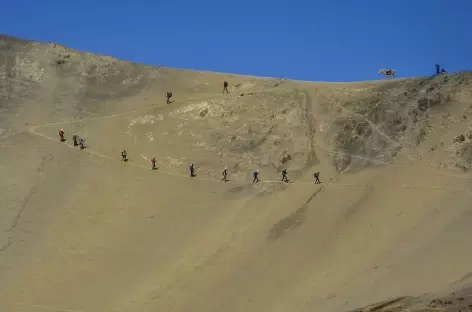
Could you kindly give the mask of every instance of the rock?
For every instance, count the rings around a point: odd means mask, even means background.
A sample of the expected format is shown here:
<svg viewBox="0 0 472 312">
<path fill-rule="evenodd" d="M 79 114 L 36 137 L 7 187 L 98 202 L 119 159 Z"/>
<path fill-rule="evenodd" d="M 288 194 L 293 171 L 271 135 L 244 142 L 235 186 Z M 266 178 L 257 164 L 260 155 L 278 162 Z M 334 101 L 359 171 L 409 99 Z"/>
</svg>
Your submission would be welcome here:
<svg viewBox="0 0 472 312">
<path fill-rule="evenodd" d="M 207 109 L 209 108 L 206 108 L 202 110 L 199 112 L 199 114 L 201 117 L 205 117 L 207 115 L 209 110 Z"/>
<path fill-rule="evenodd" d="M 464 142 L 466 138 L 465 137 L 462 133 L 461 135 L 460 135 L 453 139 L 453 143 L 459 143 Z"/>
<path fill-rule="evenodd" d="M 444 306 L 444 304 L 442 300 L 438 299 L 435 299 L 431 301 L 428 306 L 431 308 L 435 308 Z"/>
<path fill-rule="evenodd" d="M 422 111 L 426 111 L 428 108 L 429 107 L 428 100 L 427 98 L 422 98 L 417 101 L 418 107 L 419 110 Z"/>
<path fill-rule="evenodd" d="M 439 84 L 434 84 L 430 86 L 427 90 L 427 92 L 430 92 L 438 88 Z"/>
<path fill-rule="evenodd" d="M 65 63 L 67 62 L 63 59 L 57 59 L 59 60 L 51 61 L 50 60 L 50 64 L 59 66 L 60 65 L 64 64 Z"/>
</svg>

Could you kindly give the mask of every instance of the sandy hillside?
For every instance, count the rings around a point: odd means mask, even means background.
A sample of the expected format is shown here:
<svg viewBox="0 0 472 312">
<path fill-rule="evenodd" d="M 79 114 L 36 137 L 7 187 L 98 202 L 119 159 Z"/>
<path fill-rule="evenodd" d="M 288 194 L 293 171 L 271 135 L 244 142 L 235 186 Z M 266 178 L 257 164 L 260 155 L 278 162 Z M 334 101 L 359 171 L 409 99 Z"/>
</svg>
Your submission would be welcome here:
<svg viewBox="0 0 472 312">
<path fill-rule="evenodd" d="M 466 72 L 439 76 L 352 83 L 315 83 L 147 66 L 78 51 L 53 43 L 38 43 L 0 35 L 0 311 L 77 311 L 94 312 L 117 311 L 336 311 L 349 311 L 364 307 L 363 311 L 438 311 L 469 308 L 470 294 L 467 274 L 472 271 L 472 190 L 470 171 L 472 167 L 472 73 Z M 85 136 L 86 148 L 73 147 L 72 134 Z M 281 183 L 282 168 L 287 168 L 290 183 Z M 223 166 L 228 166 L 229 182 L 221 182 Z M 260 169 L 260 183 L 252 183 L 252 172 Z M 57 130 L 65 129 L 67 141 L 60 143 Z M 188 164 L 196 165 L 196 178 L 189 177 Z M 172 91 L 174 103 L 166 104 L 165 91 Z M 129 162 L 119 161 L 122 149 L 127 149 Z M 321 184 L 313 184 L 313 172 L 320 172 Z M 158 170 L 151 171 L 150 158 L 156 157 Z M 230 94 L 222 94 L 224 80 L 228 80 Z"/>
</svg>

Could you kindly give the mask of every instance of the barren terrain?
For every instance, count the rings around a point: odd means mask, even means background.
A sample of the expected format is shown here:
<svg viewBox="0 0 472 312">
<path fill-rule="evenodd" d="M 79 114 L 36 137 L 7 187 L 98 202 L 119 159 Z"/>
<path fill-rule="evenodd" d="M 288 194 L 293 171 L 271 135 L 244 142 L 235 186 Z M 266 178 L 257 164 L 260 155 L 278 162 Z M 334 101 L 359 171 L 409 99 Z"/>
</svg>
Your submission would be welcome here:
<svg viewBox="0 0 472 312">
<path fill-rule="evenodd" d="M 74 50 L 55 43 L 39 43 L 0 35 L 0 311 L 203 311 L 452 311 L 468 311 L 472 305 L 469 277 L 472 267 L 472 180 L 472 119 L 471 72 L 425 77 L 346 83 L 308 82 L 147 66 Z M 72 134 L 84 136 L 86 145 L 83 150 L 73 146 Z M 260 169 L 260 182 L 252 184 L 252 171 Z M 281 169 L 287 168 L 289 183 L 281 183 Z M 196 178 L 189 177 L 188 164 L 195 163 Z M 223 167 L 227 166 L 229 182 L 221 182 Z M 120 162 L 121 150 L 127 149 L 129 161 Z M 67 140 L 61 143 L 57 132 L 63 127 Z M 313 184 L 313 173 L 320 172 L 321 184 Z M 166 105 L 165 92 L 173 92 L 172 103 Z M 229 94 L 223 94 L 223 80 L 229 81 Z M 152 171 L 150 159 L 155 155 L 158 169 Z"/>
</svg>

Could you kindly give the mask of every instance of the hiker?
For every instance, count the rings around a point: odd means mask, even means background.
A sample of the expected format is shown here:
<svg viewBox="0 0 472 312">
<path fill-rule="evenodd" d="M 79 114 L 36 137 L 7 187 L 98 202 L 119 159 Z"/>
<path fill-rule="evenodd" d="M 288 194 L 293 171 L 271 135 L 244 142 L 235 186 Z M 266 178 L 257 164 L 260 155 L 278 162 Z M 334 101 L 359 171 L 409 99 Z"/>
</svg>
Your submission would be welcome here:
<svg viewBox="0 0 472 312">
<path fill-rule="evenodd" d="M 289 181 L 287 177 L 287 169 L 285 168 L 281 171 L 282 175 L 282 182 L 284 182 L 288 183 Z"/>
<path fill-rule="evenodd" d="M 83 136 L 79 137 L 78 141 L 80 146 L 80 149 L 84 149 L 85 148 L 84 141 L 85 141 L 83 137 L 81 137 Z"/>
<path fill-rule="evenodd" d="M 166 95 L 167 100 L 167 104 L 170 104 L 171 103 L 170 99 L 172 96 L 172 92 L 167 92 Z"/>
<path fill-rule="evenodd" d="M 435 64 L 436 74 L 440 74 L 441 70 L 440 72 L 440 65 L 439 64 Z"/>
<path fill-rule="evenodd" d="M 128 159 L 127 158 L 127 154 L 126 150 L 123 150 L 121 154 L 121 161 L 125 161 L 125 163 Z"/>
<path fill-rule="evenodd" d="M 224 84 L 223 94 L 224 94 L 226 90 L 226 93 L 230 93 L 229 92 L 227 88 L 228 86 L 228 82 L 226 81 L 225 80 L 223 84 Z"/>
<path fill-rule="evenodd" d="M 152 170 L 155 170 L 156 168 L 156 160 L 154 156 L 153 157 L 151 160 L 152 166 Z"/>
<path fill-rule="evenodd" d="M 315 172 L 314 175 L 315 184 L 320 184 L 319 176 L 320 172 Z"/>
<path fill-rule="evenodd" d="M 227 178 L 227 167 L 225 166 L 223 171 L 222 174 L 223 176 L 222 181 L 226 182 L 228 181 Z"/>
<path fill-rule="evenodd" d="M 253 183 L 259 182 L 259 177 L 258 177 L 260 172 L 259 172 L 258 168 L 257 170 L 253 172 Z"/>
<path fill-rule="evenodd" d="M 74 146 L 78 146 L 78 141 L 77 143 L 78 137 L 78 135 L 74 134 L 72 138 L 73 138 L 73 142 Z"/>
<path fill-rule="evenodd" d="M 195 174 L 194 164 L 193 163 L 189 165 L 190 176 L 193 177 L 197 176 Z"/>
<path fill-rule="evenodd" d="M 446 72 L 444 68 L 441 69 L 441 74 L 446 74 Z"/>
<path fill-rule="evenodd" d="M 193 163 L 189 165 L 190 176 L 192 177 L 196 177 L 194 164 Z"/>
<path fill-rule="evenodd" d="M 59 133 L 61 143 L 62 142 L 64 141 L 64 133 L 65 133 L 63 129 L 60 129 L 58 133 Z"/>
</svg>

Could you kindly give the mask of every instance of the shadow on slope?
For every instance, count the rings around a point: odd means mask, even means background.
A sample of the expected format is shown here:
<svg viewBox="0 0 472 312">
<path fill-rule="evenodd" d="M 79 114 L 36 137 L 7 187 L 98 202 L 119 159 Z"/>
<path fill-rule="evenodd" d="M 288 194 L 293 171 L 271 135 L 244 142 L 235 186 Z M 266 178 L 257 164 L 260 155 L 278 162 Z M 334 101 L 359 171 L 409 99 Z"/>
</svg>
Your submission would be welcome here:
<svg viewBox="0 0 472 312">
<path fill-rule="evenodd" d="M 446 312 L 469 311 L 472 309 L 472 283 L 469 276 L 465 275 L 464 278 L 440 292 L 432 294 L 425 294 L 417 297 L 405 296 L 391 299 L 350 311 L 351 312 L 399 312 L 403 311 L 418 312 L 430 312 L 437 311 Z"/>
</svg>

